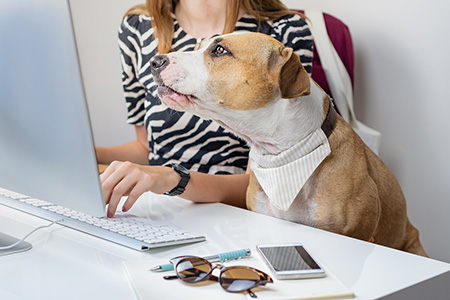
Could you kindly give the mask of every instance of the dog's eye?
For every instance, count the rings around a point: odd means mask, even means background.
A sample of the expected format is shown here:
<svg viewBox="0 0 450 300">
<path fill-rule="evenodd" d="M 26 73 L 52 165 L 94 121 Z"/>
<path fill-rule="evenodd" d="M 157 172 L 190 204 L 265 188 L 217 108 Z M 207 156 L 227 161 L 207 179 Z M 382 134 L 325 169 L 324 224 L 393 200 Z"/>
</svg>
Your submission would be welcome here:
<svg viewBox="0 0 450 300">
<path fill-rule="evenodd" d="M 215 56 L 219 56 L 224 55 L 229 53 L 227 49 L 220 45 L 216 45 L 212 50 L 211 53 Z"/>
</svg>

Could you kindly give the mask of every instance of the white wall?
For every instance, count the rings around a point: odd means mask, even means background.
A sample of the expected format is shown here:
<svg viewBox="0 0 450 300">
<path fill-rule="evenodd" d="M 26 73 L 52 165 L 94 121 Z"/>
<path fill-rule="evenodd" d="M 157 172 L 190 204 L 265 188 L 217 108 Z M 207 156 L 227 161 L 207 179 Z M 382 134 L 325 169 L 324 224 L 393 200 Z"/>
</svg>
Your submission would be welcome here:
<svg viewBox="0 0 450 300">
<path fill-rule="evenodd" d="M 450 158 L 450 126 L 447 122 L 450 103 L 446 96 L 446 89 L 450 84 L 450 60 L 447 56 L 450 51 L 450 40 L 447 32 L 450 28 L 450 2 L 443 0 L 380 0 L 376 1 L 360 0 L 283 0 L 290 8 L 316 8 L 330 13 L 344 21 L 350 28 L 353 37 L 356 61 L 355 103 L 357 116 L 364 122 L 383 133 L 380 156 L 396 175 L 407 198 L 409 218 L 420 231 L 422 243 L 430 255 L 434 258 L 450 262 Z M 131 126 L 125 124 L 125 107 L 120 84 L 120 66 L 117 42 L 117 30 L 122 14 L 139 0 L 71 0 L 81 61 L 94 130 L 95 141 L 99 145 L 113 145 L 134 139 L 134 132 Z"/>
</svg>

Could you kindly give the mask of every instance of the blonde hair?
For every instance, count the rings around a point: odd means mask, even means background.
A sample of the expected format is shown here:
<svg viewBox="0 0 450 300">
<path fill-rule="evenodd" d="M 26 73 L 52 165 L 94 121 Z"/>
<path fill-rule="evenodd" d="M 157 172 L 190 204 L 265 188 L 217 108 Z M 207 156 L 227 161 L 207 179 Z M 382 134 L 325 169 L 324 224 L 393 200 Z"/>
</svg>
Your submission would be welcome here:
<svg viewBox="0 0 450 300">
<path fill-rule="evenodd" d="M 158 39 L 158 50 L 161 54 L 170 52 L 171 48 L 174 31 L 173 20 L 172 15 L 179 0 L 146 0 L 146 4 L 140 4 L 133 7 L 126 12 L 125 16 L 136 14 L 142 14 L 152 18 L 152 25 L 155 30 L 155 35 Z M 241 8 L 247 13 L 255 17 L 259 25 L 261 21 L 275 20 L 286 15 L 295 14 L 303 15 L 295 11 L 290 10 L 279 0 L 227 0 L 226 20 L 222 34 L 230 33 L 234 31 L 239 15 L 239 11 Z"/>
</svg>

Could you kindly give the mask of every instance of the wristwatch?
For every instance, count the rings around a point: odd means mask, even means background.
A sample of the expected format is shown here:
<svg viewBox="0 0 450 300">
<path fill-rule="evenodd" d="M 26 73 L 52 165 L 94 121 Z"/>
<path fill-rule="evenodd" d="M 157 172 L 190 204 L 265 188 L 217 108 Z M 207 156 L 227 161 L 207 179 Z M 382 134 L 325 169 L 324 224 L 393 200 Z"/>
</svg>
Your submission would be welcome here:
<svg viewBox="0 0 450 300">
<path fill-rule="evenodd" d="M 177 196 L 182 194 L 185 190 L 188 183 L 190 179 L 190 174 L 188 169 L 187 169 L 183 166 L 179 164 L 174 164 L 172 163 L 165 166 L 170 167 L 179 174 L 181 178 L 177 186 L 170 191 L 165 193 L 164 194 L 164 195 L 173 196 Z"/>
</svg>

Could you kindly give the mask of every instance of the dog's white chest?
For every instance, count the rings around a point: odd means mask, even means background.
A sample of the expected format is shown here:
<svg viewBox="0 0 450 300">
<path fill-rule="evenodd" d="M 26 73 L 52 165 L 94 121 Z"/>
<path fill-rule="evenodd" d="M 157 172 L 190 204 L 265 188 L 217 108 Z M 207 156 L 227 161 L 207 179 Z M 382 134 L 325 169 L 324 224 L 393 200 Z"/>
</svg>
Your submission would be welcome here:
<svg viewBox="0 0 450 300">
<path fill-rule="evenodd" d="M 301 192 L 297 196 L 291 205 L 288 210 L 284 211 L 277 208 L 269 201 L 267 195 L 262 191 L 255 195 L 254 204 L 251 208 L 253 211 L 286 220 L 310 226 L 316 227 L 315 213 L 317 206 L 312 197 L 314 188 L 313 183 L 307 182 L 304 186 Z"/>
</svg>

